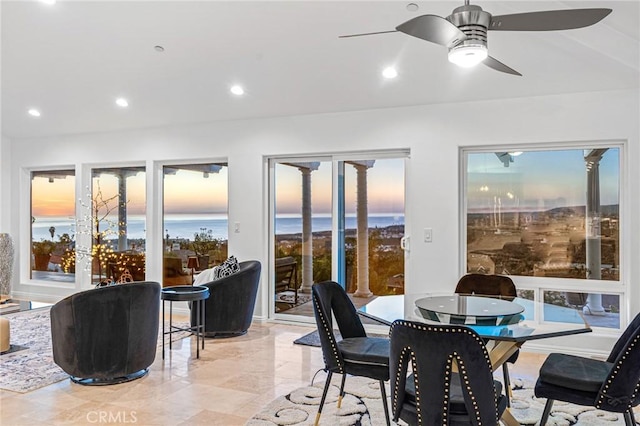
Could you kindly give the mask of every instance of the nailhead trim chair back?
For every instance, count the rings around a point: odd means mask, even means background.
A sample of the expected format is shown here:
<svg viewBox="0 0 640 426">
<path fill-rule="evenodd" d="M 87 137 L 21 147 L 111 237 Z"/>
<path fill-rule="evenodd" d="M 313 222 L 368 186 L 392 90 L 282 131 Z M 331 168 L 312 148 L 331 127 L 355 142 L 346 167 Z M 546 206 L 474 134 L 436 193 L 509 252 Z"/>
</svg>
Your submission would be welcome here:
<svg viewBox="0 0 640 426">
<path fill-rule="evenodd" d="M 494 383 L 490 358 L 483 341 L 476 332 L 464 326 L 452 325 L 435 326 L 403 320 L 395 320 L 390 329 L 391 349 L 390 359 L 392 402 L 392 417 L 397 422 L 399 418 L 410 424 L 429 425 L 447 425 L 451 421 L 450 398 L 454 379 L 460 381 L 470 425 L 497 425 L 500 414 L 498 397 Z M 411 361 L 415 388 L 415 408 L 417 420 L 407 408 L 406 380 L 409 360 Z M 454 361 L 457 366 L 458 374 L 454 374 Z"/>
</svg>

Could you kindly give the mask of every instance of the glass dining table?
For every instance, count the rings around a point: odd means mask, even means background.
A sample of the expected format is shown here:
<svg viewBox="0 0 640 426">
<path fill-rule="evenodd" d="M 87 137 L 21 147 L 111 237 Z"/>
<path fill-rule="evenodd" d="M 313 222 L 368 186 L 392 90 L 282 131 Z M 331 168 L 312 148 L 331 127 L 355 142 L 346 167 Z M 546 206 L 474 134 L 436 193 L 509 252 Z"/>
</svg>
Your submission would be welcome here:
<svg viewBox="0 0 640 426">
<path fill-rule="evenodd" d="M 410 294 L 406 295 L 379 296 L 358 309 L 358 314 L 385 325 L 390 325 L 396 318 L 432 324 L 443 323 L 464 325 L 474 330 L 484 339 L 490 341 L 487 346 L 493 369 L 497 369 L 527 341 L 557 337 L 591 332 L 591 328 L 579 310 L 522 298 L 502 299 L 498 296 L 435 294 Z M 519 424 L 507 408 L 501 419 L 503 423 L 509 426 L 518 426 Z"/>
</svg>

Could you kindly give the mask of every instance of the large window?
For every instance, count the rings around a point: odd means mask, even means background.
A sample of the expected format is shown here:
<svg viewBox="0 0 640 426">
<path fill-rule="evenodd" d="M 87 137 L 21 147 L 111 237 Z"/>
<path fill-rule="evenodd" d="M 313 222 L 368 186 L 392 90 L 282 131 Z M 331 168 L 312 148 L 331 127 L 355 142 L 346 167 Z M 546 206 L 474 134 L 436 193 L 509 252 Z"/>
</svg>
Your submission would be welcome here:
<svg viewBox="0 0 640 426">
<path fill-rule="evenodd" d="M 31 173 L 31 238 L 32 242 L 31 259 L 31 278 L 39 280 L 58 282 L 75 282 L 75 170 L 56 170 L 54 171 L 35 171 Z"/>
<path fill-rule="evenodd" d="M 618 314 L 620 306 L 620 296 L 595 290 L 586 292 L 585 288 L 610 288 L 619 292 L 620 270 L 620 148 L 616 146 L 578 147 L 580 148 L 527 150 L 522 152 L 495 150 L 481 152 L 471 151 L 466 153 L 466 198 L 466 272 L 492 273 L 528 277 L 545 277 L 555 279 L 538 281 L 538 289 L 547 288 L 537 296 L 551 302 L 583 309 L 586 314 L 605 316 L 609 313 Z M 578 280 L 587 280 L 583 286 L 578 287 Z M 602 282 L 613 282 L 608 287 Z"/>
<path fill-rule="evenodd" d="M 228 169 L 226 163 L 204 163 L 202 164 L 185 164 L 167 165 L 163 167 L 164 181 L 164 199 L 163 203 L 164 219 L 164 227 L 163 286 L 191 284 L 195 274 L 200 271 L 222 263 L 227 258 L 228 228 Z"/>
<path fill-rule="evenodd" d="M 92 188 L 91 199 L 88 203 L 91 209 L 91 229 L 84 231 L 92 234 L 92 279 L 93 283 L 105 281 L 141 281 L 145 279 L 146 228 L 145 223 L 146 202 L 145 189 L 145 167 L 93 168 Z"/>
</svg>

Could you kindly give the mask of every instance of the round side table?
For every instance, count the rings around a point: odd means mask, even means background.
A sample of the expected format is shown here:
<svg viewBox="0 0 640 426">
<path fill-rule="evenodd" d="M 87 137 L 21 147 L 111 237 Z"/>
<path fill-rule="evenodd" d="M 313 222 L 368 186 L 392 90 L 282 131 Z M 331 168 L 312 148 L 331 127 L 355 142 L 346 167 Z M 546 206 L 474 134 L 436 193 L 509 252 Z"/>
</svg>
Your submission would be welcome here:
<svg viewBox="0 0 640 426">
<path fill-rule="evenodd" d="M 209 297 L 210 293 L 208 288 L 203 286 L 172 286 L 161 289 L 163 330 L 162 343 L 162 357 L 164 360 L 165 335 L 169 335 L 169 350 L 172 348 L 171 334 L 176 332 L 185 331 L 195 332 L 196 336 L 196 357 L 199 358 L 200 342 L 200 338 L 202 341 L 202 349 L 204 349 L 205 311 L 205 300 Z M 196 324 L 188 327 L 181 327 L 173 326 L 172 321 L 172 304 L 174 301 L 187 302 L 192 302 L 192 309 L 196 309 Z M 169 330 L 165 332 L 165 301 L 170 301 L 169 318 Z"/>
</svg>

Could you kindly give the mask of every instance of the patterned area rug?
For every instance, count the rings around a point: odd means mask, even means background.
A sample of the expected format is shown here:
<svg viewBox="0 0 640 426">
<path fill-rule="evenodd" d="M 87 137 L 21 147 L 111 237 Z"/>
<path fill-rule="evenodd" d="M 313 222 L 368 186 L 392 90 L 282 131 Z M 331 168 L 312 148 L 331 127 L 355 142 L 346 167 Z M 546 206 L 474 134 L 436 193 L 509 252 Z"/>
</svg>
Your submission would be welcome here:
<svg viewBox="0 0 640 426">
<path fill-rule="evenodd" d="M 11 344 L 27 347 L 19 352 L 13 352 L 0 356 L 0 388 L 16 392 L 25 393 L 59 381 L 69 377 L 53 361 L 51 345 L 49 307 L 6 315 L 10 322 Z"/>
<path fill-rule="evenodd" d="M 347 393 L 343 399 L 341 408 L 337 409 L 337 401 L 339 393 L 340 375 L 335 375 L 327 396 L 320 421 L 320 425 L 359 425 L 363 426 L 386 425 L 379 386 L 377 381 L 359 377 L 348 377 L 345 387 Z M 287 395 L 279 397 L 270 403 L 245 424 L 248 426 L 287 425 L 313 425 L 324 386 L 324 382 L 297 389 Z M 389 390 L 387 384 L 387 395 Z"/>
<path fill-rule="evenodd" d="M 546 426 L 568 426 L 572 425 L 583 426 L 605 426 L 624 425 L 624 420 L 621 415 L 600 410 L 590 407 L 580 406 L 559 401 L 555 401 L 548 421 Z M 534 383 L 530 383 L 517 378 L 512 384 L 514 388 L 513 397 L 511 401 L 514 417 L 518 420 L 521 425 L 536 425 L 540 419 L 547 399 L 539 399 L 534 396 L 533 389 Z"/>
<path fill-rule="evenodd" d="M 340 381 L 340 376 L 335 374 L 323 410 L 320 425 L 385 425 L 383 406 L 377 381 L 359 377 L 348 377 L 346 384 L 347 393 L 340 409 L 336 408 Z M 245 424 L 248 426 L 300 425 L 313 425 L 324 385 L 323 381 L 314 385 L 297 389 L 287 395 L 279 397 L 270 403 Z M 624 426 L 624 421 L 621 415 L 556 401 L 546 426 Z M 512 402 L 512 413 L 521 425 L 535 425 L 539 422 L 545 403 L 544 399 L 538 400 L 533 394 L 532 384 L 515 378 Z M 387 381 L 387 396 L 390 394 Z M 401 421 L 400 425 L 406 424 Z"/>
<path fill-rule="evenodd" d="M 0 355 L 0 389 L 21 393 L 29 392 L 65 379 L 70 377 L 56 365 L 53 360 L 51 341 L 49 307 L 6 315 L 5 317 L 10 320 L 11 344 L 27 347 L 23 350 L 10 352 Z M 190 335 L 187 331 L 170 335 L 173 341 L 181 339 Z M 162 343 L 162 335 L 160 330 L 158 338 L 158 348 Z M 175 326 L 184 327 L 188 323 L 174 322 Z"/>
</svg>

